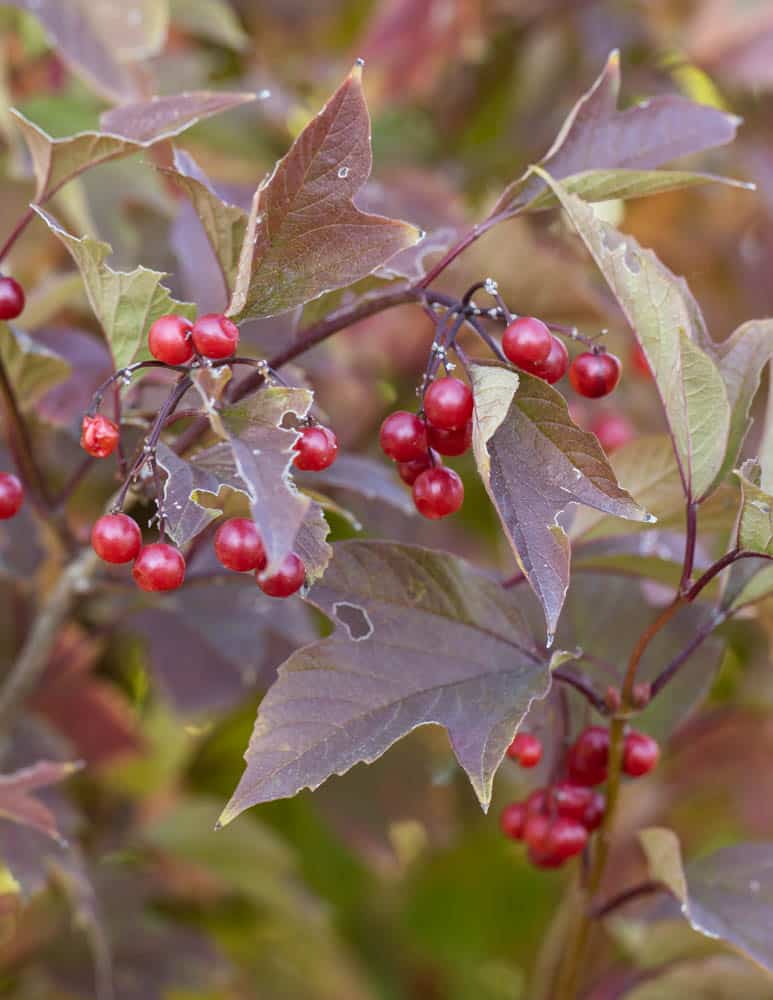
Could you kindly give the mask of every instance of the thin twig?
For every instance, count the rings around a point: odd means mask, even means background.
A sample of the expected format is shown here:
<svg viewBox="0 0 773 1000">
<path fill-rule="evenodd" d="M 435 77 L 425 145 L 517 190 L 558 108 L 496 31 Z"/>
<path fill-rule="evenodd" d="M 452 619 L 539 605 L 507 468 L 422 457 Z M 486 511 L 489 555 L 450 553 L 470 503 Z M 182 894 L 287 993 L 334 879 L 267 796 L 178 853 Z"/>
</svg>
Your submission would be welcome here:
<svg viewBox="0 0 773 1000">
<path fill-rule="evenodd" d="M 584 698 L 599 712 L 605 715 L 609 713 L 604 699 L 595 689 L 590 680 L 572 672 L 565 671 L 561 668 L 552 670 L 552 675 L 553 679 L 570 686 L 583 695 Z"/>
<path fill-rule="evenodd" d="M 611 913 L 633 901 L 659 892 L 668 891 L 662 883 L 654 881 L 646 881 L 622 891 L 610 898 L 589 908 L 588 915 L 593 919 L 602 919 Z"/>
</svg>

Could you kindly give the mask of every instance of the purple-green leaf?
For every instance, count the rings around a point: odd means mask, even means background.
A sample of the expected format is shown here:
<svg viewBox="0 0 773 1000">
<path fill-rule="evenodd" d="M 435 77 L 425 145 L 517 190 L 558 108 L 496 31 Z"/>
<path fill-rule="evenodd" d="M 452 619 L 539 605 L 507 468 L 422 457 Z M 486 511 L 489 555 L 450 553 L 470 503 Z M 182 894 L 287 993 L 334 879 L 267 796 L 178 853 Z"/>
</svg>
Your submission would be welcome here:
<svg viewBox="0 0 773 1000">
<path fill-rule="evenodd" d="M 59 830 L 56 817 L 49 807 L 33 793 L 39 790 L 61 782 L 73 774 L 82 765 L 75 763 L 64 763 L 40 761 L 35 764 L 9 774 L 0 775 L 0 816 L 23 826 L 30 827 L 61 843 L 65 841 Z"/>
<path fill-rule="evenodd" d="M 224 825 L 256 803 L 294 795 L 303 788 L 315 788 L 332 775 L 346 772 L 357 763 L 374 761 L 397 740 L 419 726 L 434 722 L 446 727 L 459 762 L 466 771 L 484 808 L 489 804 L 493 776 L 518 725 L 534 699 L 544 697 L 549 688 L 549 659 L 534 641 L 514 596 L 458 558 L 413 546 L 354 541 L 339 544 L 324 579 L 311 591 L 310 598 L 336 625 L 332 635 L 297 652 L 280 669 L 278 678 L 262 703 L 246 756 L 247 768 L 220 820 Z"/>
</svg>

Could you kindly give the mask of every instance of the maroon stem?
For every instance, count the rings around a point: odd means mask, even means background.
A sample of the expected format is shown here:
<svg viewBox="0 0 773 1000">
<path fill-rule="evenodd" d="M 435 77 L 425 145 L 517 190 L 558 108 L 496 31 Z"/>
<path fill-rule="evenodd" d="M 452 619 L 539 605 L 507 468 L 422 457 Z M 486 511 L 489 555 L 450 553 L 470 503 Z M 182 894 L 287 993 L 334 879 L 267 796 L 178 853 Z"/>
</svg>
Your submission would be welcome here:
<svg viewBox="0 0 773 1000">
<path fill-rule="evenodd" d="M 594 919 L 601 919 L 623 906 L 640 898 L 660 892 L 667 891 L 666 887 L 661 883 L 654 881 L 646 881 L 622 891 L 614 896 L 601 903 L 591 907 L 588 914 Z"/>
<path fill-rule="evenodd" d="M 552 675 L 553 679 L 570 686 L 583 695 L 589 703 L 601 713 L 606 715 L 608 712 L 606 704 L 604 700 L 588 679 L 574 673 L 559 668 L 552 671 Z"/>
<path fill-rule="evenodd" d="M 31 440 L 14 391 L 4 365 L 0 360 L 0 392 L 7 421 L 9 446 L 21 477 L 28 489 L 31 501 L 40 514 L 47 517 L 50 512 L 51 501 L 45 481 L 35 459 Z"/>
<path fill-rule="evenodd" d="M 2 262 L 10 251 L 17 240 L 36 215 L 34 208 L 30 205 L 21 217 L 0 250 L 0 262 Z"/>
<path fill-rule="evenodd" d="M 686 507 L 686 536 L 682 575 L 680 581 L 679 592 L 684 593 L 688 590 L 693 570 L 695 552 L 697 537 L 697 503 L 691 500 Z"/>
</svg>

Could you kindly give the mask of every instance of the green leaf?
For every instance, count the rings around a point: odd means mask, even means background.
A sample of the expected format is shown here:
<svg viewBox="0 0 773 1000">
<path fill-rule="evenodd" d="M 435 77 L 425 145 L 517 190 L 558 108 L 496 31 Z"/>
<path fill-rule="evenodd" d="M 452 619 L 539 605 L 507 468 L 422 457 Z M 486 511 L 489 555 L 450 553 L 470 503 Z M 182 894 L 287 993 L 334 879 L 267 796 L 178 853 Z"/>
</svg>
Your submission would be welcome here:
<svg viewBox="0 0 773 1000">
<path fill-rule="evenodd" d="M 765 490 L 761 488 L 761 468 L 759 463 L 748 459 L 736 473 L 741 484 L 742 494 L 742 503 L 738 529 L 738 545 L 742 550 L 769 555 L 773 555 L 773 497 Z"/>
<path fill-rule="evenodd" d="M 677 835 L 669 829 L 655 827 L 640 831 L 638 837 L 647 860 L 649 873 L 652 879 L 663 884 L 681 904 L 685 904 L 688 897 L 687 885 L 682 863 L 681 851 Z"/>
<path fill-rule="evenodd" d="M 31 409 L 49 389 L 67 379 L 71 370 L 67 361 L 41 344 L 37 343 L 20 330 L 3 323 L 0 327 L 0 361 L 5 369 L 21 407 L 25 411 Z"/>
<path fill-rule="evenodd" d="M 199 36 L 210 42 L 215 42 L 238 51 L 244 50 L 249 42 L 249 37 L 243 29 L 228 0 L 171 0 L 171 15 L 173 22 L 191 34 Z"/>
<path fill-rule="evenodd" d="M 140 266 L 129 272 L 116 272 L 104 262 L 113 250 L 109 245 L 86 236 L 78 238 L 65 231 L 56 220 L 41 209 L 36 209 L 37 213 L 69 251 L 81 273 L 90 303 L 106 337 L 117 370 L 126 366 L 142 355 L 148 328 L 160 316 L 174 312 L 195 319 L 196 309 L 192 304 L 176 302 L 161 282 L 167 275 Z"/>
<path fill-rule="evenodd" d="M 372 163 L 370 121 L 361 83 L 361 68 L 358 64 L 319 114 L 303 130 L 290 149 L 255 193 L 229 314 L 244 319 L 279 314 L 337 288 L 351 284 L 374 271 L 396 253 L 418 242 L 419 230 L 409 224 L 358 210 L 352 199 L 369 178 Z"/>
</svg>

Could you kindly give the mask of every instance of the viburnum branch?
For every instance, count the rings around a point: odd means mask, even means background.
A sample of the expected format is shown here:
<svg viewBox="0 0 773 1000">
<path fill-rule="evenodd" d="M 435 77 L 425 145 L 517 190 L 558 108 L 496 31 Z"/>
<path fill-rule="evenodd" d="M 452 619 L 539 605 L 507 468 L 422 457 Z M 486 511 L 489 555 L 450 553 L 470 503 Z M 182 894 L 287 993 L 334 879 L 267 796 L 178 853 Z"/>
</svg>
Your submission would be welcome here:
<svg viewBox="0 0 773 1000">
<path fill-rule="evenodd" d="M 572 688 L 577 691 L 602 715 L 608 715 L 608 709 L 605 700 L 597 691 L 589 679 L 571 671 L 558 668 L 552 671 L 553 679 Z"/>
<path fill-rule="evenodd" d="M 21 477 L 28 488 L 31 502 L 41 516 L 48 517 L 52 509 L 52 503 L 45 480 L 36 460 L 26 423 L 22 414 L 13 388 L 2 360 L 0 360 L 0 397 L 5 415 L 5 422 L 8 429 L 8 443 Z"/>
</svg>

